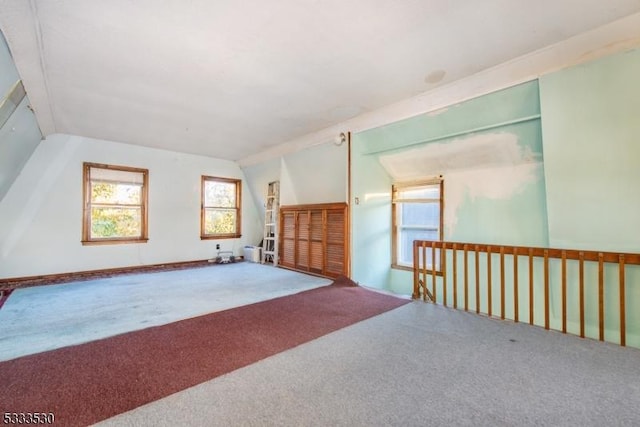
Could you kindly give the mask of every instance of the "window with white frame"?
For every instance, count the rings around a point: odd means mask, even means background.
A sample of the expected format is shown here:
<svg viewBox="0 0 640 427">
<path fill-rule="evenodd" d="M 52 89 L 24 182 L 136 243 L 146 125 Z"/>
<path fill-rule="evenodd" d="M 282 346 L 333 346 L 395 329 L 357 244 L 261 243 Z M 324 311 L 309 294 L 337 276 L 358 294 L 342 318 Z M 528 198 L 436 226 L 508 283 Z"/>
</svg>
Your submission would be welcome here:
<svg viewBox="0 0 640 427">
<path fill-rule="evenodd" d="M 442 240 L 443 208 L 443 183 L 441 179 L 402 184 L 396 184 L 392 186 L 392 265 L 397 268 L 413 268 L 413 240 Z M 432 269 L 433 258 L 430 247 L 427 251 L 427 269 Z M 439 251 L 436 251 L 436 271 L 440 271 L 440 262 Z"/>
<path fill-rule="evenodd" d="M 83 167 L 84 198 L 83 211 L 83 229 L 82 244 L 135 243 L 143 243 L 147 241 L 148 170 L 129 167 L 90 163 L 84 162 Z"/>
</svg>

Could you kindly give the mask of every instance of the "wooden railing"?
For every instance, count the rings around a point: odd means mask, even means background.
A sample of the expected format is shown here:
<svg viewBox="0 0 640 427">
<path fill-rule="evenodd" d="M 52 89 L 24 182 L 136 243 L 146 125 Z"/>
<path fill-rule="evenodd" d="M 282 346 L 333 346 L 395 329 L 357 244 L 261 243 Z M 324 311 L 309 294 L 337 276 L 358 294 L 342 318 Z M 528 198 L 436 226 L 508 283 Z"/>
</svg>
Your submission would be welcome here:
<svg viewBox="0 0 640 427">
<path fill-rule="evenodd" d="M 427 300 L 444 305 L 520 322 L 525 317 L 530 324 L 574 334 L 618 343 L 625 347 L 629 337 L 633 338 L 632 346 L 640 347 L 640 264 L 640 254 L 621 253 L 466 243 L 433 241 L 413 241 L 413 298 Z"/>
</svg>

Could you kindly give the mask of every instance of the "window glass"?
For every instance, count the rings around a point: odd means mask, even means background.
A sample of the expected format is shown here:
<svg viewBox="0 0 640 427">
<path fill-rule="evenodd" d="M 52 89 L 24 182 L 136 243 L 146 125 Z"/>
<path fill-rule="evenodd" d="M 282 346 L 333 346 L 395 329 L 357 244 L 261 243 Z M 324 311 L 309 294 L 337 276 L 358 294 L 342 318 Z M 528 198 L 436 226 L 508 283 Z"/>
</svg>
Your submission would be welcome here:
<svg viewBox="0 0 640 427">
<path fill-rule="evenodd" d="M 441 194 L 443 186 L 441 181 L 414 184 L 410 186 L 394 185 L 392 191 L 393 196 L 392 205 L 394 210 L 393 219 L 393 265 L 403 267 L 413 267 L 413 240 L 422 240 L 437 241 L 441 240 L 442 207 L 441 200 Z M 430 269 L 433 261 L 430 248 L 427 253 L 427 265 Z M 439 251 L 436 251 L 436 270 L 439 270 L 440 261 L 439 256 Z"/>
<path fill-rule="evenodd" d="M 223 210 L 211 208 L 205 208 L 205 234 L 230 234 L 235 233 L 236 225 L 235 211 Z"/>
<path fill-rule="evenodd" d="M 398 199 L 439 199 L 439 185 L 429 185 L 431 186 L 417 187 L 409 187 L 405 189 L 400 189 L 397 191 Z"/>
<path fill-rule="evenodd" d="M 211 180 L 207 180 L 205 183 L 205 206 L 210 206 L 232 208 L 236 207 L 236 182 L 224 182 Z"/>
<path fill-rule="evenodd" d="M 148 173 L 147 169 L 138 169 L 126 167 L 85 163 L 84 168 L 85 203 L 83 229 L 83 243 L 112 243 L 138 241 L 146 241 L 147 237 L 146 217 L 147 193 L 146 185 Z"/>
<path fill-rule="evenodd" d="M 401 219 L 400 223 L 404 226 L 409 226 L 413 225 L 420 226 L 425 226 L 438 228 L 440 221 L 440 203 L 428 202 L 430 203 L 400 203 L 398 208 L 401 213 Z"/>
<path fill-rule="evenodd" d="M 201 224 L 201 238 L 219 238 L 240 237 L 241 233 L 240 226 L 240 216 L 241 208 L 240 204 L 241 196 L 241 180 L 204 176 L 202 178 L 202 201 Z"/>
</svg>

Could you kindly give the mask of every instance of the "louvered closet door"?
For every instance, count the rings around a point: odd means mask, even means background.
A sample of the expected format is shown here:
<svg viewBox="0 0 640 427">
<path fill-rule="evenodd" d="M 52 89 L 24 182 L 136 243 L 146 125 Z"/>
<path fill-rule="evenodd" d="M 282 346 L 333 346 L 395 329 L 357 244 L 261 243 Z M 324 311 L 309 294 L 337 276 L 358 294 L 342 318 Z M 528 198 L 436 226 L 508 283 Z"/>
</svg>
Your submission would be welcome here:
<svg viewBox="0 0 640 427">
<path fill-rule="evenodd" d="M 347 205 L 342 203 L 286 206 L 281 207 L 280 213 L 281 223 L 280 221 L 281 266 L 329 277 L 335 277 L 341 275 L 347 275 L 348 238 L 347 217 Z"/>
<path fill-rule="evenodd" d="M 327 259 L 325 271 L 327 275 L 334 276 L 346 274 L 345 255 L 345 214 L 344 210 L 328 210 L 326 213 L 326 255 Z"/>
<path fill-rule="evenodd" d="M 310 239 L 309 246 L 309 258 L 310 262 L 309 271 L 319 274 L 323 274 L 325 265 L 325 256 L 323 231 L 324 229 L 324 216 L 322 210 L 314 210 L 310 212 L 309 235 Z"/>
<path fill-rule="evenodd" d="M 280 227 L 281 233 L 280 246 L 281 244 L 280 253 L 280 257 L 279 261 L 281 265 L 288 267 L 295 268 L 295 254 L 296 220 L 296 212 L 280 212 Z"/>
<path fill-rule="evenodd" d="M 309 267 L 309 240 L 310 232 L 309 228 L 310 222 L 310 216 L 308 211 L 302 211 L 298 213 L 297 233 L 298 233 L 296 245 L 296 268 L 307 271 Z"/>
</svg>

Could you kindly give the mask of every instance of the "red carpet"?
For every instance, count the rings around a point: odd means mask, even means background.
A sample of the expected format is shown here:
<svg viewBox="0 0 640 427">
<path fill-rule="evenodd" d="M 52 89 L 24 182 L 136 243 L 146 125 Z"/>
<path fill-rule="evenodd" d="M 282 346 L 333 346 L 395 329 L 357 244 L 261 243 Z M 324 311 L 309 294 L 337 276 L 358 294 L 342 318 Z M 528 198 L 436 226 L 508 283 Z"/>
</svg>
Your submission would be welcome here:
<svg viewBox="0 0 640 427">
<path fill-rule="evenodd" d="M 342 279 L 332 285 L 288 296 L 83 344 L 23 357 L 0 363 L 0 413 L 41 412 L 54 413 L 56 425 L 77 426 L 92 424 L 198 384 L 363 320 L 403 305 L 410 301 L 348 285 L 349 279 Z"/>
<path fill-rule="evenodd" d="M 9 289 L 5 290 L 0 290 L 0 310 L 4 304 L 9 297 L 10 295 L 13 291 L 13 289 Z"/>
</svg>

